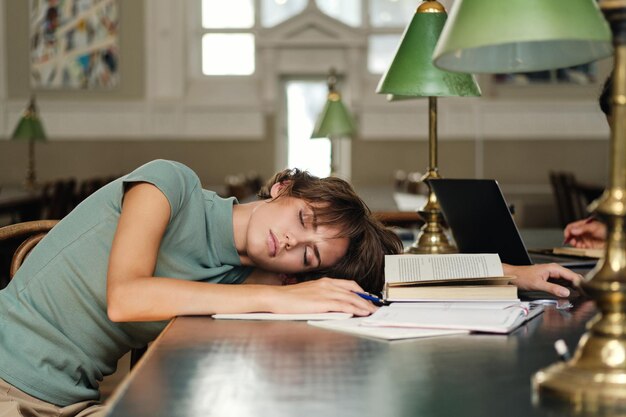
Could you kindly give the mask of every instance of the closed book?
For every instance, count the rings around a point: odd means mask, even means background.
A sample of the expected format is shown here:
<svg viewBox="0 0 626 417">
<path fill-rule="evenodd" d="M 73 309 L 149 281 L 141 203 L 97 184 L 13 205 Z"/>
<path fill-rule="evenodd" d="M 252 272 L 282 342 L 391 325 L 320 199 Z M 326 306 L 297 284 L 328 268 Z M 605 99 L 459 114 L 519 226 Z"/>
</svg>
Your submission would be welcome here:
<svg viewBox="0 0 626 417">
<path fill-rule="evenodd" d="M 425 285 L 403 286 L 387 286 L 385 290 L 385 299 L 390 302 L 399 301 L 514 301 L 518 300 L 517 289 L 514 285 L 491 285 L 486 285 Z"/>
<path fill-rule="evenodd" d="M 591 248 L 587 249 L 583 248 L 567 247 L 557 247 L 552 249 L 552 253 L 556 255 L 563 255 L 581 257 L 599 259 L 604 257 L 604 249 L 593 249 Z"/>
</svg>

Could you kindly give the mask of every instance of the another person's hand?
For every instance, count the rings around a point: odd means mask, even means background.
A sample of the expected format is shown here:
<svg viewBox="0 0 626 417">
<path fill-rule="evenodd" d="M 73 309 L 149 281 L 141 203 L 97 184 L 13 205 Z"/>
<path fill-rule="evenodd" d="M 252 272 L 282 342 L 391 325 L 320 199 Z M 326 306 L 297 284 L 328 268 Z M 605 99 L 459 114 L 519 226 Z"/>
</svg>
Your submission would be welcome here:
<svg viewBox="0 0 626 417">
<path fill-rule="evenodd" d="M 323 278 L 291 285 L 277 286 L 268 286 L 268 290 L 271 291 L 272 313 L 300 313 L 345 312 L 360 316 L 366 316 L 376 311 L 377 307 L 369 301 L 362 298 L 354 292 L 365 292 L 355 281 L 340 279 Z"/>
<path fill-rule="evenodd" d="M 606 238 L 606 225 L 596 220 L 584 219 L 568 224 L 564 230 L 564 242 L 574 247 L 587 249 L 592 248 L 603 248 Z"/>
<path fill-rule="evenodd" d="M 524 266 L 516 266 L 503 264 L 504 274 L 517 277 L 511 282 L 521 290 L 533 290 L 544 291 L 555 295 L 559 297 L 567 297 L 570 292 L 567 288 L 554 283 L 548 282 L 548 278 L 558 278 L 565 279 L 571 282 L 574 286 L 578 286 L 582 278 L 582 276 L 560 265 L 553 263 L 548 264 L 543 264 Z"/>
</svg>

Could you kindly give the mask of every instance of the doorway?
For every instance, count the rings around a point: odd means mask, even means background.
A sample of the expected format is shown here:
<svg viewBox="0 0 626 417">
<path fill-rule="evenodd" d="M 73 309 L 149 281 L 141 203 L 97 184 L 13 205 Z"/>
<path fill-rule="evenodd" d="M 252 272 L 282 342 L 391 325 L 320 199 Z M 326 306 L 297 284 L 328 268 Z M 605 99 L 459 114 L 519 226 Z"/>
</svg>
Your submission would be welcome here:
<svg viewBox="0 0 626 417">
<path fill-rule="evenodd" d="M 325 79 L 292 79 L 284 81 L 284 91 L 286 104 L 285 108 L 286 112 L 285 118 L 286 124 L 286 144 L 287 166 L 291 168 L 297 168 L 308 171 L 315 176 L 324 177 L 330 175 L 331 169 L 331 152 L 330 140 L 326 138 L 310 139 L 316 121 L 326 101 L 328 90 Z"/>
</svg>

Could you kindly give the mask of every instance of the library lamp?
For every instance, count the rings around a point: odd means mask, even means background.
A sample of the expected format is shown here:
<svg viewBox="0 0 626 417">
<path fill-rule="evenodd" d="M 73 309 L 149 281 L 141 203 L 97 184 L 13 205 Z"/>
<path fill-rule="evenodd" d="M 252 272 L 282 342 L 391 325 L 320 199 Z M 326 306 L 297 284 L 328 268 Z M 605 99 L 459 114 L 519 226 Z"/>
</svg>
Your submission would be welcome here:
<svg viewBox="0 0 626 417">
<path fill-rule="evenodd" d="M 577 350 L 571 359 L 541 370 L 532 377 L 533 401 L 540 406 L 566 407 L 565 415 L 616 415 L 626 413 L 626 234 L 626 34 L 626 0 L 600 0 L 600 5 L 613 31 L 614 65 L 613 112 L 610 149 L 609 188 L 589 207 L 608 224 L 605 255 L 585 278 L 580 287 L 595 300 L 599 313 L 588 323 L 588 331 L 581 339 Z M 532 2 L 521 0 L 502 2 L 490 2 L 482 0 L 460 1 L 435 51 L 434 59 L 437 66 L 451 70 L 490 73 L 536 71 L 559 68 L 586 63 L 609 55 L 611 32 L 594 0 L 558 0 L 547 2 Z M 481 33 L 464 40 L 462 36 L 470 36 L 468 30 L 475 30 Z"/>
<path fill-rule="evenodd" d="M 601 0 L 600 5 L 613 33 L 614 58 L 609 176 L 609 186 L 600 198 L 590 205 L 590 209 L 607 224 L 607 234 L 604 257 L 599 260 L 595 268 L 586 275 L 581 287 L 596 303 L 598 314 L 587 324 L 588 332 L 581 338 L 577 349 L 571 360 L 555 364 L 536 373 L 533 378 L 534 393 L 541 404 L 570 403 L 578 415 L 624 415 L 626 411 L 626 198 L 626 0 Z M 589 18 L 595 18 L 597 14 L 590 14 Z"/>
<path fill-rule="evenodd" d="M 351 116 L 341 99 L 341 96 L 336 87 L 337 79 L 335 70 L 331 68 L 327 79 L 328 91 L 327 99 L 323 109 L 318 118 L 310 139 L 328 138 L 330 141 L 331 153 L 330 157 L 331 163 L 331 175 L 337 175 L 338 171 L 337 160 L 337 152 L 340 140 L 349 139 L 355 134 L 356 130 Z"/>
<path fill-rule="evenodd" d="M 34 189 L 36 185 L 35 154 L 34 144 L 38 141 L 46 141 L 46 135 L 41 121 L 38 116 L 34 96 L 32 96 L 29 104 L 19 121 L 11 136 L 12 140 L 21 141 L 28 141 L 28 167 L 25 182 L 25 187 L 29 189 Z"/>
<path fill-rule="evenodd" d="M 447 18 L 446 9 L 436 0 L 426 0 L 419 5 L 411 21 L 403 33 L 401 41 L 391 64 L 379 82 L 376 92 L 386 95 L 394 101 L 404 98 L 428 97 L 429 103 L 429 164 L 426 174 L 422 177 L 422 181 L 440 178 L 437 163 L 438 156 L 437 143 L 437 97 L 456 96 L 480 96 L 480 90 L 473 76 L 469 74 L 453 73 L 440 70 L 433 65 L 431 58 L 436 44 Z M 420 231 L 415 242 L 407 250 L 411 253 L 429 253 L 433 254 L 455 252 L 456 248 L 449 242 L 443 227 L 443 216 L 434 192 L 429 188 L 427 203 L 417 211 L 425 222 Z"/>
<path fill-rule="evenodd" d="M 595 0 L 552 0 L 548 1 L 524 0 L 495 1 L 491 0 L 457 0 L 435 50 L 433 59 L 436 66 L 445 70 L 472 73 L 498 73 L 527 72 L 568 67 L 586 63 L 611 55 L 610 33 Z"/>
</svg>

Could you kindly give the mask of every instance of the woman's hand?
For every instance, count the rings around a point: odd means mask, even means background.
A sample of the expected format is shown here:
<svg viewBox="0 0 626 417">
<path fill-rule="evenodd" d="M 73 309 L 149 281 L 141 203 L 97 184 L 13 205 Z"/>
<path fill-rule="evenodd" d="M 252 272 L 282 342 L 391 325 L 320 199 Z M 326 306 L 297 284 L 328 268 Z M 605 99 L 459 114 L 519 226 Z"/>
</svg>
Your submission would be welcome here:
<svg viewBox="0 0 626 417">
<path fill-rule="evenodd" d="M 582 276 L 560 265 L 553 263 L 548 264 L 542 264 L 526 266 L 516 266 L 503 264 L 504 274 L 517 277 L 511 282 L 522 290 L 535 290 L 544 291 L 555 295 L 559 297 L 567 297 L 570 292 L 567 288 L 547 281 L 550 278 L 558 278 L 565 279 L 571 282 L 574 286 L 578 286 L 582 278 Z"/>
<path fill-rule="evenodd" d="M 574 247 L 587 249 L 590 248 L 603 248 L 606 237 L 606 225 L 596 220 L 592 220 L 588 218 L 568 224 L 564 230 L 564 242 Z"/>
<path fill-rule="evenodd" d="M 321 278 L 320 279 L 289 285 L 266 288 L 270 291 L 271 311 L 275 313 L 301 313 L 344 312 L 359 316 L 367 316 L 376 311 L 377 307 L 370 302 L 358 296 L 355 292 L 364 292 L 362 288 L 354 281 L 342 279 Z"/>
</svg>

